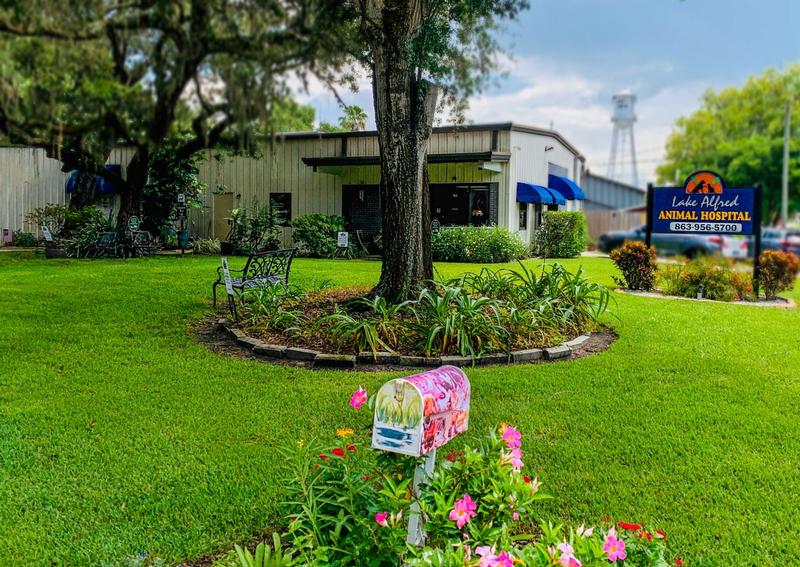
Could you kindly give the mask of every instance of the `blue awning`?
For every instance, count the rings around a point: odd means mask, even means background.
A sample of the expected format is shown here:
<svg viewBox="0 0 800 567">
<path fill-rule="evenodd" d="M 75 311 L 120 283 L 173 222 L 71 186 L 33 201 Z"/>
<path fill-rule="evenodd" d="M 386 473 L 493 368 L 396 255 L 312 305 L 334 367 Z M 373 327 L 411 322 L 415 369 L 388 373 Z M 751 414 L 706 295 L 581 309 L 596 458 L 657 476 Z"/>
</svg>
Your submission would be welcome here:
<svg viewBox="0 0 800 567">
<path fill-rule="evenodd" d="M 517 202 L 528 203 L 553 204 L 555 203 L 553 196 L 547 189 L 541 186 L 521 182 L 517 182 Z"/>
<path fill-rule="evenodd" d="M 584 200 L 585 196 L 580 187 L 573 181 L 565 177 L 552 174 L 549 174 L 548 179 L 548 188 L 552 190 L 556 190 L 569 200 Z"/>
<path fill-rule="evenodd" d="M 542 186 L 521 182 L 517 182 L 517 202 L 541 204 L 551 205 L 556 204 L 562 205 L 566 203 L 564 197 L 557 191 Z"/>
</svg>

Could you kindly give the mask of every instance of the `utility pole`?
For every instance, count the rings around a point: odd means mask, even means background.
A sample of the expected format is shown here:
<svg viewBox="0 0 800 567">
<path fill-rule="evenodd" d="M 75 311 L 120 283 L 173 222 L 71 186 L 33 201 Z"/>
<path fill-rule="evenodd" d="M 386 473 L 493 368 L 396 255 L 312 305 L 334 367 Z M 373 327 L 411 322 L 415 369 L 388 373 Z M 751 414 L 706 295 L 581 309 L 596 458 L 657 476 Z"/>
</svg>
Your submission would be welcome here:
<svg viewBox="0 0 800 567">
<path fill-rule="evenodd" d="M 792 100 L 786 101 L 785 110 L 784 141 L 783 154 L 782 185 L 781 221 L 784 227 L 788 222 L 788 196 L 789 174 L 789 150 L 791 125 L 791 112 Z"/>
</svg>

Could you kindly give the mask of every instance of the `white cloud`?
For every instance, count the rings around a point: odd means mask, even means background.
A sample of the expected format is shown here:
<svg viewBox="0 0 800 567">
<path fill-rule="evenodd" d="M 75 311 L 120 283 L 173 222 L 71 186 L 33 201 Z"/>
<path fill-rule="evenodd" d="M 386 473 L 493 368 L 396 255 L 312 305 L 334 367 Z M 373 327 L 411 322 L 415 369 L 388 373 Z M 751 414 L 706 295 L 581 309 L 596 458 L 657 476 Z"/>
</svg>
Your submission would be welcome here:
<svg viewBox="0 0 800 567">
<path fill-rule="evenodd" d="M 606 174 L 612 133 L 611 112 L 611 94 L 627 87 L 638 93 L 637 108 L 638 120 L 635 126 L 639 179 L 641 184 L 654 180 L 655 168 L 663 157 L 664 144 L 676 118 L 691 112 L 698 106 L 698 99 L 706 85 L 696 82 L 669 84 L 669 75 L 674 66 L 668 61 L 657 61 L 616 71 L 595 70 L 590 74 L 537 57 L 511 59 L 503 56 L 497 66 L 505 75 L 496 86 L 470 100 L 467 119 L 474 123 L 511 121 L 546 128 L 552 126 L 578 148 L 587 158 L 587 166 L 599 174 Z M 291 83 L 299 101 L 315 106 L 319 120 L 335 121 L 340 114 L 339 105 L 327 86 L 312 78 L 306 90 L 298 80 Z M 360 72 L 359 89 L 355 94 L 343 88 L 339 93 L 348 104 L 358 104 L 365 109 L 369 117 L 369 127 L 374 127 L 371 85 L 365 73 Z"/>
<path fill-rule="evenodd" d="M 622 89 L 611 73 L 598 79 L 534 58 L 524 58 L 513 62 L 507 60 L 503 62 L 509 78 L 516 85 L 499 93 L 489 93 L 473 98 L 467 115 L 473 122 L 494 122 L 507 120 L 546 128 L 552 126 L 574 144 L 587 158 L 587 166 L 600 174 L 606 174 L 612 134 L 611 111 L 611 94 Z M 654 180 L 654 171 L 663 155 L 664 143 L 677 117 L 691 112 L 697 105 L 697 99 L 705 86 L 699 83 L 687 83 L 680 85 L 648 89 L 655 94 L 639 95 L 637 102 L 638 121 L 635 127 L 639 179 L 641 184 Z M 672 65 L 668 62 L 655 62 L 636 70 L 628 68 L 623 71 L 626 78 L 635 77 L 634 91 L 643 90 L 654 77 L 661 77 Z"/>
</svg>

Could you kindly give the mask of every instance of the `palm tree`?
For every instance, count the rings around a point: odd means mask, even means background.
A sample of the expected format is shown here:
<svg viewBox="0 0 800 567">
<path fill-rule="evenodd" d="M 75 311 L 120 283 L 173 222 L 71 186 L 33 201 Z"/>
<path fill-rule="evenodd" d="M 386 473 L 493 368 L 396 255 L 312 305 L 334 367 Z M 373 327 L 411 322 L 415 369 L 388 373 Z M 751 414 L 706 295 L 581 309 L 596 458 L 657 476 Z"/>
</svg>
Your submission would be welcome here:
<svg viewBox="0 0 800 567">
<path fill-rule="evenodd" d="M 349 105 L 343 107 L 343 115 L 339 121 L 342 128 L 349 131 L 362 131 L 366 129 L 368 117 L 363 108 L 356 105 Z"/>
</svg>

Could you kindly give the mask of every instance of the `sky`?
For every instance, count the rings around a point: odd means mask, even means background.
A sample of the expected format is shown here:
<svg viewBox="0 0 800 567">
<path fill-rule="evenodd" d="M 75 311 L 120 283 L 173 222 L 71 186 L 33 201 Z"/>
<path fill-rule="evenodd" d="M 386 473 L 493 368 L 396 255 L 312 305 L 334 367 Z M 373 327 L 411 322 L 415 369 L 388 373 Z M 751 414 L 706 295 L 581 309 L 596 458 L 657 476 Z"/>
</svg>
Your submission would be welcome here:
<svg viewBox="0 0 800 567">
<path fill-rule="evenodd" d="M 641 185 L 654 180 L 654 169 L 663 158 L 664 143 L 677 117 L 696 111 L 702 91 L 740 85 L 749 77 L 772 67 L 781 68 L 800 59 L 800 0 L 530 0 L 531 8 L 507 24 L 498 38 L 511 57 L 503 57 L 499 66 L 506 72 L 479 96 L 472 98 L 466 115 L 469 122 L 515 122 L 557 130 L 586 156 L 588 169 L 604 176 L 607 171 L 612 132 L 611 95 L 627 88 L 637 94 L 635 135 Z M 318 84 L 296 98 L 315 107 L 318 119 L 336 123 L 341 112 L 335 97 Z M 345 103 L 361 105 L 370 117 L 370 127 L 375 127 L 369 82 L 363 79 L 358 92 L 339 92 Z"/>
</svg>

